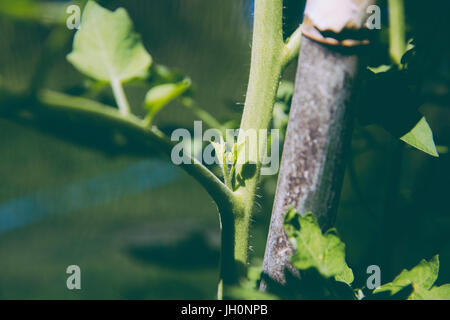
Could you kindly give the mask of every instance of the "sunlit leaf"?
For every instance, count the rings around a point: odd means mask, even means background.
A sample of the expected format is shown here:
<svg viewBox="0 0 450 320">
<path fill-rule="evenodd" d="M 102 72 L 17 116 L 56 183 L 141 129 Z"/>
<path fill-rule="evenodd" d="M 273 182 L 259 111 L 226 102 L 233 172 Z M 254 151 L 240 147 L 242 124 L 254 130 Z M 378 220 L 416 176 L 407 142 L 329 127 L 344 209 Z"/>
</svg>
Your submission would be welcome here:
<svg viewBox="0 0 450 320">
<path fill-rule="evenodd" d="M 305 270 L 309 268 L 315 268 L 324 276 L 328 278 L 334 277 L 339 281 L 345 282 L 349 284 L 353 281 L 353 272 L 347 265 L 345 258 L 345 245 L 338 237 L 332 229 L 324 234 L 323 234 L 314 216 L 310 213 L 303 217 L 293 210 L 289 210 L 286 215 L 285 222 L 285 229 L 296 251 L 291 258 L 291 262 L 298 270 Z"/>
<path fill-rule="evenodd" d="M 450 284 L 446 284 L 438 287 L 436 286 L 432 288 L 429 290 L 425 289 L 422 287 L 418 286 L 414 286 L 414 290 L 413 294 L 409 297 L 409 300 L 449 300 L 450 298 Z"/>
<path fill-rule="evenodd" d="M 413 147 L 435 157 L 439 157 L 433 138 L 433 134 L 431 129 L 424 116 L 412 130 L 403 136 L 401 140 Z"/>
<path fill-rule="evenodd" d="M 413 291 L 408 298 L 410 300 L 427 300 L 450 299 L 450 283 L 439 287 L 433 285 L 437 279 L 439 271 L 439 258 L 437 254 L 429 261 L 423 260 L 416 266 L 410 270 L 403 270 L 393 281 L 378 288 L 373 293 L 389 292 L 392 296 L 408 285 L 412 285 Z"/>
<path fill-rule="evenodd" d="M 88 76 L 100 81 L 115 82 L 124 82 L 137 77 L 142 77 L 146 75 L 150 66 L 152 61 L 151 57 L 145 49 L 139 36 L 133 30 L 133 24 L 125 9 L 120 8 L 113 12 L 102 7 L 93 1 L 89 1 L 86 6 L 83 12 L 80 29 L 75 35 L 73 49 L 67 58 L 78 70 Z"/>
<path fill-rule="evenodd" d="M 190 87 L 191 83 L 190 79 L 187 79 L 179 83 L 164 84 L 156 86 L 150 89 L 147 93 L 145 99 L 145 105 L 148 110 L 148 114 L 151 119 L 165 106 L 170 102 L 179 97 Z"/>
<path fill-rule="evenodd" d="M 382 73 L 386 72 L 392 69 L 392 65 L 381 65 L 377 67 L 367 67 L 367 69 L 371 71 L 371 72 L 375 74 Z"/>
<path fill-rule="evenodd" d="M 343 271 L 335 276 L 336 281 L 338 281 L 346 283 L 350 285 L 354 280 L 353 270 L 346 265 Z"/>
<path fill-rule="evenodd" d="M 394 279 L 393 283 L 400 284 L 413 283 L 427 289 L 431 288 L 438 276 L 439 270 L 439 258 L 437 254 L 429 261 L 423 260 L 416 266 L 410 270 L 404 270 Z"/>
</svg>

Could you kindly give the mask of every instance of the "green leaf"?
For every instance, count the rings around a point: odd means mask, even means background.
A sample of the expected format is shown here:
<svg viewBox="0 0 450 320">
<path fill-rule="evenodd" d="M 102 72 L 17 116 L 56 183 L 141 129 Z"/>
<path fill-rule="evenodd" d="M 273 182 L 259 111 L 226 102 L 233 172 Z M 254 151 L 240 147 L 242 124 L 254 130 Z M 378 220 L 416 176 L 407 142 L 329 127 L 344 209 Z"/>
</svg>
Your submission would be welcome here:
<svg viewBox="0 0 450 320">
<path fill-rule="evenodd" d="M 345 258 L 345 244 L 339 239 L 334 230 L 331 230 L 323 234 L 314 216 L 310 213 L 303 217 L 292 209 L 287 212 L 285 220 L 285 229 L 296 251 L 291 258 L 291 262 L 298 270 L 305 270 L 311 268 L 315 268 L 324 276 L 328 278 L 334 277 L 339 281 L 345 282 L 348 284 L 353 281 L 353 273 L 346 263 Z"/>
<path fill-rule="evenodd" d="M 414 290 L 412 283 L 408 285 L 404 286 L 398 286 L 397 285 L 398 289 L 393 295 L 389 290 L 383 291 L 376 291 L 372 292 L 372 294 L 365 296 L 360 297 L 360 300 L 407 300 L 413 292 Z"/>
<path fill-rule="evenodd" d="M 410 270 L 404 270 L 390 283 L 384 285 L 374 290 L 374 293 L 388 292 L 392 295 L 394 295 L 405 287 L 412 284 L 414 290 L 408 299 L 413 300 L 425 300 L 446 299 L 450 299 L 450 283 L 439 287 L 433 287 L 433 285 L 437 279 L 439 271 L 439 258 L 437 254 L 429 261 L 423 260 L 416 266 Z"/>
<path fill-rule="evenodd" d="M 137 77 L 144 77 L 147 73 L 152 61 L 151 57 L 146 50 L 143 45 L 139 35 L 134 32 L 132 22 L 125 9 L 120 8 L 113 12 L 102 7 L 93 1 L 88 1 L 82 16 L 80 30 L 77 31 L 74 40 L 73 49 L 67 58 L 79 71 L 88 76 L 100 81 L 106 81 L 112 83 L 122 83 Z"/>
<path fill-rule="evenodd" d="M 354 281 L 354 277 L 352 269 L 350 268 L 346 265 L 343 271 L 335 276 L 335 280 L 338 281 L 346 283 L 349 285 Z"/>
<path fill-rule="evenodd" d="M 375 74 L 377 74 L 387 72 L 391 70 L 393 66 L 391 65 L 381 65 L 377 67 L 367 67 L 368 70 Z"/>
<path fill-rule="evenodd" d="M 241 151 L 245 143 L 244 141 L 239 143 L 234 143 L 232 150 L 231 157 L 231 162 L 234 167 L 237 163 L 238 158 L 239 154 Z"/>
<path fill-rule="evenodd" d="M 276 97 L 277 99 L 278 100 L 287 103 L 290 101 L 293 95 L 294 89 L 294 83 L 290 81 L 286 81 L 284 80 L 280 82 Z"/>
<path fill-rule="evenodd" d="M 437 254 L 429 261 L 423 260 L 416 266 L 410 270 L 404 270 L 395 278 L 393 282 L 397 284 L 404 284 L 413 283 L 422 287 L 426 289 L 430 289 L 436 280 L 438 276 L 439 270 L 439 258 Z"/>
<path fill-rule="evenodd" d="M 220 137 L 220 141 L 218 142 L 210 141 L 214 148 L 216 153 L 216 157 L 218 158 L 219 162 L 222 167 L 226 167 L 227 163 L 227 159 L 226 154 L 227 154 L 226 149 L 226 144 L 221 135 Z"/>
<path fill-rule="evenodd" d="M 165 106 L 170 102 L 179 97 L 190 87 L 191 83 L 190 79 L 186 79 L 179 83 L 164 84 L 156 86 L 150 89 L 147 93 L 145 99 L 145 105 L 149 112 L 148 115 L 151 119 Z"/>
<path fill-rule="evenodd" d="M 450 284 L 446 284 L 438 287 L 434 287 L 429 290 L 425 289 L 422 287 L 418 286 L 414 286 L 414 290 L 413 294 L 409 297 L 409 300 L 450 300 Z"/>
<path fill-rule="evenodd" d="M 424 116 L 422 118 L 411 131 L 402 137 L 401 136 L 401 140 L 413 147 L 435 157 L 439 157 L 433 138 L 433 134 L 431 129 Z"/>
</svg>

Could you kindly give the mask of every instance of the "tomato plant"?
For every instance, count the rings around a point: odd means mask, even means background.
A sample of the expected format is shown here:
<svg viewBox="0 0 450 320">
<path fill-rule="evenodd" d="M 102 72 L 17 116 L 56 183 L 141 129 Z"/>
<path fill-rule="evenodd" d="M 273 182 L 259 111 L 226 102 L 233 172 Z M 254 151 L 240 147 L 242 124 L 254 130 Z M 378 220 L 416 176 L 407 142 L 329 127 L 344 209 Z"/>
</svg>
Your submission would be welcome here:
<svg viewBox="0 0 450 320">
<path fill-rule="evenodd" d="M 67 32 L 53 31 L 46 46 L 46 52 L 25 95 L 1 90 L 2 117 L 42 128 L 55 121 L 60 126 L 73 121 L 98 131 L 97 139 L 118 149 L 128 141 L 136 141 L 143 154 L 154 149 L 173 161 L 175 145 L 170 137 L 157 127 L 155 119 L 171 102 L 176 101 L 215 132 L 208 146 L 218 160 L 216 167 L 203 164 L 192 151 L 183 153 L 183 160 L 177 163 L 206 190 L 217 206 L 220 219 L 221 237 L 220 278 L 217 298 L 255 298 L 419 299 L 450 299 L 450 285 L 434 286 L 439 270 L 438 255 L 428 261 L 424 260 L 411 270 L 403 270 L 393 281 L 374 289 L 353 287 L 354 274 L 345 259 L 345 247 L 334 229 L 327 230 L 333 224 L 345 167 L 344 152 L 350 142 L 348 132 L 354 119 L 350 106 L 356 91 L 357 117 L 362 124 L 378 124 L 407 144 L 433 157 L 439 156 L 428 121 L 418 111 L 417 88 L 420 82 L 423 44 L 417 39 L 406 41 L 403 0 L 388 1 L 389 21 L 389 46 L 384 53 L 391 57 L 388 64 L 373 65 L 361 58 L 368 42 L 363 24 L 353 30 L 320 30 L 329 17 L 308 1 L 305 18 L 302 25 L 286 36 L 283 29 L 283 0 L 254 0 L 250 74 L 237 139 L 227 137 L 230 124 L 219 121 L 195 101 L 193 79 L 158 63 L 149 54 L 124 7 L 111 11 L 91 0 L 83 7 L 80 27 L 76 31 L 67 61 L 87 79 L 89 85 L 86 93 L 78 95 L 44 89 L 42 80 L 51 64 L 53 54 L 63 49 L 61 43 L 70 38 Z M 278 138 L 268 133 L 271 128 L 281 129 L 281 141 L 285 141 L 284 152 L 276 198 L 283 205 L 275 205 L 271 230 L 274 241 L 269 243 L 263 275 L 249 267 L 249 243 L 251 235 L 251 222 L 257 206 L 257 196 L 264 164 L 263 150 Z M 130 103 L 124 88 L 138 84 L 147 90 L 140 113 Z M 300 53 L 296 85 L 282 79 L 285 70 Z M 110 87 L 115 107 L 94 99 L 97 93 Z M 298 176 L 293 178 L 291 173 L 282 179 L 290 165 Z M 353 19 L 342 12 L 335 13 L 338 18 Z M 358 8 L 366 19 L 366 6 Z M 328 102 L 331 111 L 319 109 Z M 307 196 L 301 190 L 308 187 Z M 368 0 L 367 5 L 376 3 Z M 305 139 L 299 139 L 306 132 Z M 276 243 L 286 241 L 282 246 Z"/>
</svg>

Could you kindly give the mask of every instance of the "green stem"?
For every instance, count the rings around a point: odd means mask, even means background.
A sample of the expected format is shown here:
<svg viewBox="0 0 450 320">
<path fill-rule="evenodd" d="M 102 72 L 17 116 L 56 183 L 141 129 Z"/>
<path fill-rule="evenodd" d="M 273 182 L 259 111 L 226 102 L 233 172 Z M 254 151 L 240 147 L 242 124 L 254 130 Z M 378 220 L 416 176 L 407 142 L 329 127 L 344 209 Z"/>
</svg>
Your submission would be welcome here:
<svg viewBox="0 0 450 320">
<path fill-rule="evenodd" d="M 238 158 L 238 165 L 235 169 L 238 176 L 242 171 L 244 162 L 256 163 L 256 173 L 234 192 L 217 178 L 214 174 L 195 159 L 191 158 L 193 164 L 181 164 L 182 168 L 196 179 L 202 185 L 215 201 L 219 209 L 222 234 L 221 270 L 218 297 L 226 296 L 226 288 L 237 284 L 246 274 L 249 244 L 249 227 L 254 205 L 255 195 L 261 167 L 259 150 L 264 150 L 267 143 L 267 136 L 272 114 L 272 110 L 282 70 L 297 56 L 300 45 L 300 30 L 296 31 L 287 43 L 283 43 L 282 24 L 283 0 L 255 0 L 253 41 L 250 74 L 244 110 L 238 139 L 238 143 L 245 141 L 247 133 L 251 130 L 256 133 L 256 143 L 244 144 Z M 145 121 L 130 114 L 130 108 L 120 81 L 112 81 L 111 85 L 119 110 L 101 104 L 90 100 L 49 91 L 42 92 L 38 98 L 40 103 L 39 108 L 31 110 L 37 118 L 40 112 L 59 113 L 84 117 L 134 136 L 141 137 L 170 157 L 173 146 L 172 142 L 155 127 L 147 127 Z M 197 113 L 213 127 L 219 127 L 214 118 L 194 108 Z M 260 136 L 260 130 L 264 130 L 265 134 Z"/>
<path fill-rule="evenodd" d="M 301 32 L 301 27 L 299 26 L 287 40 L 283 51 L 282 66 L 283 69 L 287 67 L 291 61 L 295 59 L 298 55 L 300 50 L 302 33 Z"/>
<path fill-rule="evenodd" d="M 240 174 L 243 168 L 242 164 L 246 162 L 255 163 L 257 168 L 256 173 L 252 177 L 245 181 L 245 186 L 241 186 L 235 193 L 236 199 L 233 204 L 233 218 L 232 225 L 222 226 L 222 250 L 224 257 L 234 256 L 234 270 L 227 270 L 229 263 L 222 259 L 222 277 L 230 281 L 224 282 L 223 287 L 226 292 L 226 285 L 237 281 L 246 276 L 246 267 L 248 262 L 249 236 L 249 227 L 254 205 L 255 194 L 260 172 L 259 146 L 265 146 L 267 142 L 267 131 L 265 135 L 259 135 L 260 130 L 269 130 L 272 110 L 282 70 L 291 54 L 284 55 L 286 51 L 282 33 L 282 0 L 255 0 L 254 25 L 252 48 L 252 56 L 249 81 L 238 141 L 240 143 L 246 140 L 246 135 L 251 131 L 256 132 L 256 143 L 250 144 L 246 143 L 239 154 L 236 174 Z M 223 241 L 227 239 L 234 244 L 232 248 Z M 234 279 L 228 276 L 229 272 L 233 272 Z M 233 248 L 233 253 L 226 252 Z M 230 235 L 231 231 L 234 233 L 232 238 Z"/>
<path fill-rule="evenodd" d="M 114 96 L 120 112 L 122 115 L 127 116 L 130 114 L 130 107 L 127 99 L 123 89 L 122 83 L 118 80 L 115 79 L 111 81 L 111 85 Z"/>
<path fill-rule="evenodd" d="M 390 55 L 394 63 L 400 66 L 402 56 L 405 52 L 406 48 L 405 17 L 404 6 L 404 0 L 389 0 L 389 22 L 390 44 Z"/>
<path fill-rule="evenodd" d="M 95 119 L 99 122 L 122 131 L 132 136 L 139 136 L 148 141 L 165 155 L 170 158 L 173 147 L 173 142 L 154 126 L 150 128 L 146 126 L 144 121 L 132 115 L 124 116 L 119 113 L 115 108 L 87 99 L 79 97 L 75 97 L 61 93 L 47 90 L 41 92 L 38 97 L 42 108 L 51 109 L 46 111 L 55 112 L 62 112 L 71 114 L 84 116 L 90 119 Z M 228 210 L 234 198 L 234 196 L 230 189 L 223 183 L 208 169 L 193 157 L 189 156 L 192 164 L 186 164 L 182 163 L 180 167 L 197 180 L 202 185 L 215 201 L 220 209 L 223 208 Z"/>
</svg>

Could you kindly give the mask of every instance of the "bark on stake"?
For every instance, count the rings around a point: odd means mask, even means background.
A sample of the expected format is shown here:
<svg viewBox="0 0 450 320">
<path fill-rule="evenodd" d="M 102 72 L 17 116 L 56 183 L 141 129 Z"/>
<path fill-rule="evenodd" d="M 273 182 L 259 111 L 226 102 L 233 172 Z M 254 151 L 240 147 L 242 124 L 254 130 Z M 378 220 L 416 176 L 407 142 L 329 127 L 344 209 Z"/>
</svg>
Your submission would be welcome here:
<svg viewBox="0 0 450 320">
<path fill-rule="evenodd" d="M 281 165 L 262 271 L 278 282 L 284 283 L 284 269 L 289 266 L 289 258 L 293 252 L 283 227 L 284 214 L 289 207 L 294 207 L 302 214 L 313 212 L 324 229 L 334 224 L 337 204 L 344 173 L 344 153 L 350 139 L 352 124 L 351 110 L 352 90 L 358 66 L 357 47 L 368 43 L 367 39 L 343 39 L 342 34 L 357 35 L 362 29 L 367 18 L 367 7 L 375 1 L 357 0 L 308 0 L 305 12 L 305 22 L 303 26 L 303 36 L 296 79 L 296 83 L 284 147 Z M 263 282 L 262 289 L 266 288 Z M 325 31 L 327 36 L 322 36 Z"/>
</svg>

